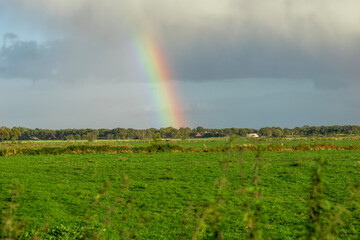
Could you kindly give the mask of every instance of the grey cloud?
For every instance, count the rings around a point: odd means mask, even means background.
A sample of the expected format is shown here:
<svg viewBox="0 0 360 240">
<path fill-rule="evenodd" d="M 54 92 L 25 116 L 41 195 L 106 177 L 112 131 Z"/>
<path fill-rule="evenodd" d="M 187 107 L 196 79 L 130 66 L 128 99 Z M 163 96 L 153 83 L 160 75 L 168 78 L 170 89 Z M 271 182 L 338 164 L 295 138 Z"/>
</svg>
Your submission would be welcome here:
<svg viewBox="0 0 360 240">
<path fill-rule="evenodd" d="M 180 79 L 193 79 L 197 80 L 212 79 L 237 78 L 281 78 L 304 79 L 312 79 L 316 81 L 318 85 L 326 85 L 327 82 L 332 85 L 337 82 L 348 83 L 358 80 L 359 74 L 358 66 L 354 65 L 360 61 L 360 52 L 354 45 L 352 53 L 344 52 L 336 48 L 320 47 L 312 52 L 303 50 L 297 43 L 291 42 L 287 42 L 280 38 L 274 39 L 263 37 L 254 37 L 248 36 L 245 43 L 231 43 L 216 37 L 208 36 L 208 39 L 198 39 L 198 41 L 194 41 L 194 45 L 186 46 L 180 51 L 173 52 L 171 59 Z M 169 53 L 172 47 L 169 47 Z"/>
<path fill-rule="evenodd" d="M 275 39 L 249 36 L 240 42 L 223 39 L 217 33 L 205 33 L 197 38 L 193 38 L 192 42 L 179 47 L 181 39 L 176 41 L 172 39 L 164 39 L 165 52 L 172 68 L 174 77 L 180 80 L 214 80 L 234 78 L 275 78 L 314 79 L 318 87 L 335 87 L 357 81 L 359 73 L 356 63 L 360 61 L 360 52 L 355 50 L 351 53 L 345 53 L 336 49 L 320 48 L 313 52 L 305 51 L 296 44 L 287 42 L 282 39 Z M 106 81 L 113 79 L 120 80 L 135 80 L 136 62 L 134 49 L 128 49 L 123 44 L 113 45 L 107 45 L 106 41 L 77 41 L 73 39 L 60 40 L 41 44 L 34 41 L 23 41 L 7 35 L 4 38 L 4 43 L 0 53 L 0 77 L 7 78 L 54 79 L 71 80 L 92 79 Z"/>
<path fill-rule="evenodd" d="M 350 85 L 358 81 L 360 73 L 356 65 L 360 60 L 360 51 L 358 47 L 360 32 L 358 25 L 360 14 L 354 10 L 360 3 L 349 0 L 341 3 L 337 1 L 294 1 L 276 0 L 269 2 L 254 0 L 197 1 L 191 4 L 178 1 L 155 0 L 150 2 L 139 0 L 135 0 L 118 6 L 111 0 L 97 1 L 73 0 L 53 1 L 37 0 L 36 3 L 26 0 L 15 0 L 1 7 L 14 9 L 34 20 L 33 24 L 43 27 L 45 32 L 54 28 L 64 40 L 53 42 L 46 47 L 40 43 L 16 40 L 9 35 L 7 39 L 15 42 L 9 47 L 3 47 L 1 53 L 2 77 L 77 79 L 97 79 L 101 81 L 108 81 L 112 79 L 128 81 L 136 79 L 136 59 L 132 43 L 137 32 L 151 32 L 161 44 L 172 69 L 174 78 L 181 80 L 217 80 L 229 78 L 280 78 L 313 79 L 319 87 L 333 87 Z"/>
<path fill-rule="evenodd" d="M 3 44 L 0 51 L 0 77 L 5 78 L 15 78 L 38 79 L 48 78 L 51 77 L 52 73 L 54 57 L 52 52 L 53 48 L 52 44 L 39 44 L 35 41 L 23 41 L 18 39 L 16 35 L 17 34 L 9 33 L 3 36 Z"/>
<path fill-rule="evenodd" d="M 7 44 L 13 44 L 13 42 L 17 40 L 18 36 L 16 34 L 12 33 L 6 33 L 3 37 L 3 48 L 5 48 L 9 45 Z"/>
<path fill-rule="evenodd" d="M 31 79 L 35 80 L 40 79 L 59 79 L 64 81 L 73 80 L 93 79 L 99 81 L 115 79 L 126 79 L 129 75 L 129 61 L 126 61 L 124 55 L 128 57 L 129 55 L 124 53 L 121 47 L 115 47 L 106 45 L 106 43 L 99 41 L 88 41 L 72 39 L 57 40 L 43 43 L 39 43 L 35 41 L 24 41 L 17 38 L 11 38 L 8 36 L 17 36 L 14 34 L 6 34 L 3 39 L 3 45 L 0 50 L 0 77 L 6 79 L 16 78 Z"/>
</svg>

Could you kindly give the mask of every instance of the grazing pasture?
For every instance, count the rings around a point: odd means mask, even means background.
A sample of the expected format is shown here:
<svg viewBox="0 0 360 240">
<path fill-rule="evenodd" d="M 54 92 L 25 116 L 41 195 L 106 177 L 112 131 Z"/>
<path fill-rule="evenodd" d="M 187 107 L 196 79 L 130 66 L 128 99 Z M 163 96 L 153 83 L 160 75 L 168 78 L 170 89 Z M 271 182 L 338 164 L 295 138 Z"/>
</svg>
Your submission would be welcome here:
<svg viewBox="0 0 360 240">
<path fill-rule="evenodd" d="M 230 149 L 225 152 L 193 152 L 109 153 L 45 155 L 36 156 L 26 155 L 0 156 L 0 191 L 1 225 L 0 232 L 4 239 L 9 239 L 9 233 L 20 239 L 113 239 L 125 238 L 156 239 L 243 239 L 249 238 L 296 239 L 317 236 L 320 227 L 325 237 L 332 236 L 349 239 L 357 239 L 360 228 L 359 190 L 356 185 L 360 179 L 360 150 L 274 151 L 247 151 Z M 228 140 L 224 139 L 176 141 L 170 144 L 199 149 L 224 146 Z M 260 141 L 243 138 L 236 144 L 311 144 L 314 139 L 296 140 L 264 139 Z M 35 148 L 81 144 L 89 144 L 84 142 L 71 143 L 67 142 L 24 142 L 17 144 Z M 341 146 L 349 146 L 358 145 L 358 140 L 338 140 L 324 139 L 325 143 Z M 124 144 L 134 146 L 147 146 L 153 144 L 147 141 L 137 142 L 114 141 L 110 144 Z M 2 143 L 2 148 L 10 148 L 15 146 Z M 96 141 L 94 144 L 105 145 Z"/>
</svg>

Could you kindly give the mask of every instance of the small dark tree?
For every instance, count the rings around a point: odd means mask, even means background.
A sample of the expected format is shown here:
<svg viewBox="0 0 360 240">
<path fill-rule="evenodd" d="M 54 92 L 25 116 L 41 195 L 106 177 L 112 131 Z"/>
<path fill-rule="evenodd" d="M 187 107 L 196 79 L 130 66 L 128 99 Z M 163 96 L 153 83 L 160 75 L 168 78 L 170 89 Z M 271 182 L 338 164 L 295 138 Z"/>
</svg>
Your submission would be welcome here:
<svg viewBox="0 0 360 240">
<path fill-rule="evenodd" d="M 161 140 L 162 139 L 160 133 L 156 133 L 153 137 L 152 140 L 153 144 L 159 144 L 159 143 Z"/>
</svg>

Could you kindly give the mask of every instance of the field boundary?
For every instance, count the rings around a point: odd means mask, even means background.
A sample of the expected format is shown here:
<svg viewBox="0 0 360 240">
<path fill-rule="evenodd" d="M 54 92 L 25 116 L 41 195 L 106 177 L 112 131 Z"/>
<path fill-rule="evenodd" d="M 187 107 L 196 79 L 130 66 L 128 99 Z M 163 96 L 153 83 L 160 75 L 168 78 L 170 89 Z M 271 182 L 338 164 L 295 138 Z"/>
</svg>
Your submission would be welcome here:
<svg viewBox="0 0 360 240">
<path fill-rule="evenodd" d="M 101 153 L 144 153 L 167 152 L 216 152 L 239 151 L 256 151 L 260 150 L 265 151 L 305 151 L 328 150 L 360 150 L 360 145 L 357 144 L 345 146 L 330 144 L 305 144 L 303 143 L 296 145 L 289 146 L 285 144 L 270 144 L 266 145 L 258 144 L 259 145 L 251 144 L 244 144 L 233 146 L 228 146 L 208 148 L 205 146 L 201 149 L 189 147 L 184 147 L 174 144 L 165 143 L 167 144 L 152 144 L 148 146 L 112 145 L 98 145 L 94 146 L 90 145 L 72 145 L 64 147 L 51 147 L 33 148 L 29 147 L 25 148 L 17 147 L 9 149 L 0 149 L 0 156 L 25 155 L 49 155 L 72 154 Z"/>
</svg>

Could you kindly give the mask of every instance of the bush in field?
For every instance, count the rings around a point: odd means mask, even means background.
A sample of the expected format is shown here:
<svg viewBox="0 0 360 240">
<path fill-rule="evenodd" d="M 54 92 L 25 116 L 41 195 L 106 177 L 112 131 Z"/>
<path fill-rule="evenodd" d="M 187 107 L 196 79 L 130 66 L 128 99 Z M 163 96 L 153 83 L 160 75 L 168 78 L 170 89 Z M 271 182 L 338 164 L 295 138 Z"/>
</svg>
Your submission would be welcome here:
<svg viewBox="0 0 360 240">
<path fill-rule="evenodd" d="M 80 240 L 89 239 L 84 236 L 84 227 L 79 225 L 75 225 L 70 227 L 68 226 L 60 225 L 58 226 L 45 226 L 38 230 L 33 229 L 29 231 L 24 232 L 18 239 L 25 240 L 50 240 L 57 239 L 76 240 Z M 87 229 L 90 231 L 97 231 L 97 229 L 93 227 Z"/>
<path fill-rule="evenodd" d="M 323 158 L 318 160 L 317 166 L 312 177 L 312 184 L 310 190 L 310 196 L 308 202 L 309 212 L 309 216 L 307 226 L 307 230 L 306 239 L 316 240 L 317 239 L 337 239 L 339 232 L 339 227 L 343 225 L 344 223 L 342 219 L 344 214 L 348 212 L 344 207 L 338 206 L 334 206 L 332 203 L 325 199 L 323 188 L 324 181 L 322 171 L 325 167 L 327 163 Z"/>
<path fill-rule="evenodd" d="M 259 171 L 263 164 L 264 160 L 262 156 L 263 152 L 259 149 L 258 149 L 255 160 L 253 165 L 253 169 L 254 175 L 251 180 L 251 184 L 250 187 L 244 187 L 240 189 L 240 193 L 242 193 L 244 213 L 243 218 L 243 222 L 246 226 L 246 235 L 247 239 L 260 240 L 267 239 L 271 239 L 267 232 L 267 223 L 268 221 L 263 204 L 262 196 L 263 194 L 262 189 L 260 186 L 261 179 L 260 178 Z"/>
<path fill-rule="evenodd" d="M 151 144 L 154 145 L 156 145 L 160 143 L 162 138 L 161 137 L 160 133 L 156 133 L 155 135 L 154 133 Z"/>
<path fill-rule="evenodd" d="M 10 198 L 9 196 L 9 200 L 10 201 L 5 204 L 5 208 L 3 211 L 1 215 L 0 222 L 0 235 L 1 239 L 17 239 L 24 231 L 25 225 L 26 227 L 26 222 L 22 220 L 23 219 L 16 214 L 19 205 L 17 201 L 21 194 L 21 186 L 15 184 L 10 188 L 9 192 Z"/>
</svg>

